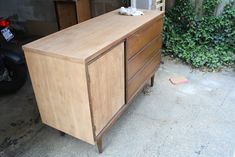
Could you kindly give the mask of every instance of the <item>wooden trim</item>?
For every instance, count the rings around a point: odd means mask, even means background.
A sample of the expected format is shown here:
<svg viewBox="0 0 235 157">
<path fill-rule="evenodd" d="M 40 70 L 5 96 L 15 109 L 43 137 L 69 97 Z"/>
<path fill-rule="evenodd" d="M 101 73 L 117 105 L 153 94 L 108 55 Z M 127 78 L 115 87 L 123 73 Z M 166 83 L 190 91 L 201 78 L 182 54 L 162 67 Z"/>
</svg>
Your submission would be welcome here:
<svg viewBox="0 0 235 157">
<path fill-rule="evenodd" d="M 129 37 L 127 38 L 128 46 L 129 46 L 127 50 L 128 51 L 127 54 L 128 60 L 131 60 L 138 52 L 143 51 L 146 46 L 147 45 L 152 41 L 158 36 L 162 34 L 161 33 L 163 28 L 163 19 L 158 19 L 154 20 L 150 23 L 143 25 L 141 29 L 140 29 L 135 33 Z"/>
<path fill-rule="evenodd" d="M 122 40 L 116 44 L 113 45 L 113 46 L 106 50 L 102 53 L 101 53 L 91 60 L 87 62 L 88 65 L 92 64 L 92 63 L 107 53 L 111 50 L 116 46 L 122 43 L 124 43 L 124 52 L 125 50 L 125 40 Z M 125 56 L 125 53 L 124 54 Z"/>
<path fill-rule="evenodd" d="M 127 41 L 125 41 L 124 44 L 124 49 L 125 47 L 124 52 L 124 56 L 125 54 L 124 58 L 125 62 L 123 63 L 125 63 L 124 67 L 125 67 L 124 71 L 126 72 L 124 74 L 125 78 L 125 93 L 124 91 L 125 97 L 125 103 L 127 103 L 127 88 L 126 88 L 128 84 L 128 76 L 127 78 L 128 74 L 127 66 L 128 64 L 127 49 Z"/>
<path fill-rule="evenodd" d="M 145 66 L 152 57 L 156 55 L 157 52 L 158 54 L 160 50 L 162 45 L 162 40 L 161 35 L 159 35 L 156 37 L 151 41 L 147 44 L 146 45 L 145 47 L 129 60 L 128 59 L 127 70 L 127 79 L 130 80 L 141 70 L 143 66 Z M 133 62 L 140 60 L 140 56 L 146 57 L 144 61 L 140 64 L 134 66 L 136 68 L 134 71 L 133 67 Z M 152 49 L 150 52 L 149 48 Z"/>
<path fill-rule="evenodd" d="M 85 71 L 87 79 L 87 84 L 88 96 L 89 106 L 91 118 L 92 127 L 93 137 L 94 141 L 96 141 L 95 129 L 94 120 L 93 114 L 91 106 L 92 102 L 90 88 L 90 78 L 88 70 L 88 66 L 86 63 L 85 67 Z"/>
<path fill-rule="evenodd" d="M 23 50 L 26 51 L 28 51 L 42 55 L 51 57 L 61 59 L 67 60 L 71 62 L 85 64 L 85 61 L 83 60 L 77 60 L 77 59 L 66 56 L 55 54 L 48 54 L 47 52 L 40 50 L 32 48 L 30 48 L 23 46 Z"/>
<path fill-rule="evenodd" d="M 138 55 L 139 54 L 143 52 L 147 47 L 151 45 L 153 41 L 159 38 L 161 38 L 162 41 L 162 37 L 161 34 L 159 34 L 147 44 L 138 52 L 132 57 L 127 61 L 130 62 L 135 59 Z M 160 50 L 155 50 L 158 51 Z"/>
</svg>

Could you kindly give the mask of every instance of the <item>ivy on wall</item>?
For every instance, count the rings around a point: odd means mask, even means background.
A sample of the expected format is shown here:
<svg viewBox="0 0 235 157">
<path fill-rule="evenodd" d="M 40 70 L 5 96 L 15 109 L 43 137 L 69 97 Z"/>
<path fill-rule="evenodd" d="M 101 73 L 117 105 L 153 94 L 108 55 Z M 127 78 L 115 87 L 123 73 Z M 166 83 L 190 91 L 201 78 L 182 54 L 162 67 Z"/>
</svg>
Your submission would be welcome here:
<svg viewBox="0 0 235 157">
<path fill-rule="evenodd" d="M 169 54 L 180 59 L 196 68 L 200 68 L 205 67 L 213 70 L 218 69 L 225 66 L 229 66 L 235 63 L 235 11 L 234 7 L 235 3 L 234 0 L 231 0 L 224 8 L 223 13 L 219 16 L 214 16 L 215 10 L 220 2 L 219 0 L 203 0 L 202 11 L 203 15 L 201 16 L 197 15 L 194 8 L 191 4 L 189 0 L 176 0 L 175 7 L 166 13 L 164 28 L 164 42 L 163 51 L 165 54 Z"/>
</svg>

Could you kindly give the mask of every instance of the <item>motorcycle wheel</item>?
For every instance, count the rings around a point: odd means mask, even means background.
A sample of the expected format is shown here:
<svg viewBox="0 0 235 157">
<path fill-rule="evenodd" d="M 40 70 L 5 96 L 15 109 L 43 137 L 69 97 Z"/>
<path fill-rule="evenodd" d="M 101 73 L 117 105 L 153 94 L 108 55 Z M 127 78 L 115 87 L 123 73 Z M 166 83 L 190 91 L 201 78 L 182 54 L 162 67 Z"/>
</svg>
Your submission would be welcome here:
<svg viewBox="0 0 235 157">
<path fill-rule="evenodd" d="M 13 63 L 7 63 L 5 66 L 7 69 L 9 73 L 9 75 L 11 79 L 10 81 L 0 81 L 0 95 L 2 95 L 14 93 L 21 88 L 24 84 L 27 78 L 27 74 L 24 65 L 20 65 Z"/>
</svg>

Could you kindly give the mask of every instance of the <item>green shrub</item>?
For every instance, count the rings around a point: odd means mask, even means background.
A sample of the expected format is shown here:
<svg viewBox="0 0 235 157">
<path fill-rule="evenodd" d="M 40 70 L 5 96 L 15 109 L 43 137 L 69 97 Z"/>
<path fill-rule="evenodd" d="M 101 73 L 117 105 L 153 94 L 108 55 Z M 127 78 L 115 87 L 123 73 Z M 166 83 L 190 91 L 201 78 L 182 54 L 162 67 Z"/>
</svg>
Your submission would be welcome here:
<svg viewBox="0 0 235 157">
<path fill-rule="evenodd" d="M 219 16 L 214 16 L 215 8 L 219 3 L 219 0 L 204 0 L 202 8 L 203 15 L 201 16 L 197 15 L 194 8 L 188 0 L 176 0 L 176 6 L 166 14 L 164 26 L 164 41 L 163 52 L 177 57 L 196 68 L 206 67 L 210 69 L 216 69 L 234 64 L 235 60 L 235 10 L 233 7 L 235 4 L 234 0 L 230 1 L 225 7 L 223 13 Z"/>
</svg>

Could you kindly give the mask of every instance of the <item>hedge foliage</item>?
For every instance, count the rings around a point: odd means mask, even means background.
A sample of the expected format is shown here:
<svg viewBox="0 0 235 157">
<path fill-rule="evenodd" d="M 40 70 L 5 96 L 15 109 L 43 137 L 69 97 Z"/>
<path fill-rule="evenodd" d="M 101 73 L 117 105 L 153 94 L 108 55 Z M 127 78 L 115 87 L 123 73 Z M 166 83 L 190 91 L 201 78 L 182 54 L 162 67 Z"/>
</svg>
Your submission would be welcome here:
<svg viewBox="0 0 235 157">
<path fill-rule="evenodd" d="M 230 1 L 224 8 L 224 10 L 222 14 L 218 16 L 215 16 L 215 10 L 220 2 L 219 0 L 204 0 L 202 8 L 202 15 L 197 15 L 195 8 L 191 4 L 189 0 L 176 0 L 175 7 L 166 13 L 164 28 L 164 42 L 163 51 L 165 54 L 169 54 L 180 59 L 196 68 L 200 68 L 205 67 L 214 70 L 219 69 L 222 67 L 231 65 L 235 63 L 235 11 L 234 7 L 235 3 L 234 0 Z"/>
</svg>

